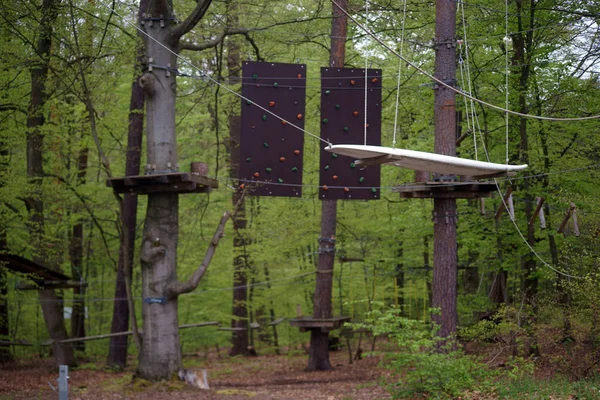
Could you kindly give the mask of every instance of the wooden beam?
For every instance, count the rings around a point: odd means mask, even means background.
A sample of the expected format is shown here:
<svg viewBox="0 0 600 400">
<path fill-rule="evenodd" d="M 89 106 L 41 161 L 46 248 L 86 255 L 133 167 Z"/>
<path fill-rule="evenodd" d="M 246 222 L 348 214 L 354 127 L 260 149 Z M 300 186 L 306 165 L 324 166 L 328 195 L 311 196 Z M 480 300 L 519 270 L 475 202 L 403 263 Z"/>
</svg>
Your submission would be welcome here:
<svg viewBox="0 0 600 400">
<path fill-rule="evenodd" d="M 557 230 L 558 233 L 563 233 L 568 221 L 573 213 L 576 207 L 574 203 L 571 202 L 569 207 L 565 214 L 561 223 L 558 229 Z"/>
<path fill-rule="evenodd" d="M 572 215 L 573 222 L 574 228 L 574 234 L 577 238 L 578 237 L 581 235 L 580 233 L 577 216 L 576 211 L 576 205 L 573 203 L 571 203 L 571 206 L 573 210 Z"/>
<path fill-rule="evenodd" d="M 54 289 L 66 289 L 84 287 L 88 286 L 87 282 L 73 281 L 59 281 L 39 280 L 35 280 L 36 284 L 17 283 L 15 287 L 18 290 L 31 290 Z"/>
<path fill-rule="evenodd" d="M 495 214 L 495 220 L 499 220 L 505 209 L 505 204 L 508 204 L 509 197 L 511 196 L 512 192 L 513 191 L 512 186 L 508 186 L 504 195 L 503 200 Z"/>
<path fill-rule="evenodd" d="M 76 338 L 72 338 L 66 339 L 59 341 L 60 344 L 64 344 L 78 342 L 102 339 L 121 336 L 128 336 L 134 333 L 131 331 L 123 331 L 125 332 L 120 332 L 105 334 L 90 336 Z M 210 326 L 217 326 L 221 323 L 217 321 L 208 321 L 208 322 L 180 325 L 178 329 L 183 329 L 199 327 Z M 55 340 L 49 339 L 42 343 L 43 346 L 53 344 Z M 143 334 L 143 330 L 139 330 L 139 334 Z"/>
<path fill-rule="evenodd" d="M 535 220 L 540 213 L 541 211 L 543 215 L 542 205 L 543 206 L 545 200 L 541 197 L 536 197 L 536 202 L 537 204 L 535 209 L 529 221 L 528 220 L 528 225 L 533 225 L 535 221 Z"/>
</svg>

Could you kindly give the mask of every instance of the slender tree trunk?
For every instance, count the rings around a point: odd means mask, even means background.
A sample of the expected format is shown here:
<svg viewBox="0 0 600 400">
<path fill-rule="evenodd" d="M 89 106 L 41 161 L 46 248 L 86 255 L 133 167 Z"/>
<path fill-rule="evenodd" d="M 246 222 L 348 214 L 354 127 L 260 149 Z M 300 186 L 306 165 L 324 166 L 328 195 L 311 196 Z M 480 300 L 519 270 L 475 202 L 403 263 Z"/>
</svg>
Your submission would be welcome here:
<svg viewBox="0 0 600 400">
<path fill-rule="evenodd" d="M 6 272 L 4 268 L 0 268 L 0 339 L 5 340 L 9 340 L 10 336 L 9 322 L 8 295 L 8 285 Z M 12 360 L 12 355 L 9 346 L 0 345 L 0 366 L 4 363 Z M 6 227 L 2 223 L 0 226 L 0 253 L 8 251 L 7 244 Z M 4 143 L 0 143 L 0 166 L 5 167 L 5 161 L 7 153 L 4 147 Z M 4 186 L 5 182 L 0 179 L 0 187 Z"/>
<path fill-rule="evenodd" d="M 439 309 L 441 313 L 433 315 L 432 319 L 440 326 L 439 335 L 445 337 L 454 335 L 457 327 L 457 245 L 456 232 L 457 212 L 455 199 L 434 198 L 434 263 L 432 289 L 432 306 Z M 436 0 L 436 44 L 435 77 L 449 84 L 454 85 L 456 80 L 456 3 L 443 0 Z M 435 116 L 434 120 L 435 128 L 435 153 L 454 156 L 456 152 L 456 111 L 455 92 L 440 86 L 435 91 Z"/>
<path fill-rule="evenodd" d="M 531 72 L 531 63 L 533 47 L 533 31 L 525 30 L 523 0 L 515 0 L 517 11 L 518 31 L 513 36 L 513 46 L 514 52 L 513 63 L 519 67 L 515 69 L 518 79 L 518 94 L 519 112 L 528 114 L 529 110 L 527 102 Z M 538 288 L 538 280 L 535 273 L 536 267 L 535 259 L 530 253 L 522 258 L 523 282 L 522 280 L 523 290 L 527 303 L 534 306 Z M 519 127 L 520 145 L 519 150 L 521 163 L 529 164 L 529 145 L 526 118 L 519 118 Z M 530 220 L 533 209 L 533 197 L 529 192 L 530 179 L 523 179 L 523 187 L 525 194 L 525 207 L 526 221 Z M 528 225 L 526 238 L 529 245 L 535 246 L 534 225 Z M 535 15 L 535 2 L 531 0 L 529 12 L 529 27 L 533 26 Z M 526 178 L 529 172 L 525 172 Z"/>
<path fill-rule="evenodd" d="M 333 272 L 335 257 L 335 248 L 337 205 L 337 200 L 321 200 L 322 204 L 321 211 L 321 229 L 319 241 L 319 254 L 313 306 L 313 318 L 332 318 L 332 298 Z M 336 5 L 332 4 L 332 13 L 330 67 L 343 67 L 345 62 L 345 46 L 347 31 L 347 17 Z M 309 356 L 307 371 L 324 370 L 332 369 L 329 357 L 329 350 L 328 346 L 329 332 L 318 329 L 311 329 Z M 345 11 L 349 10 L 347 0 L 336 2 Z"/>
<path fill-rule="evenodd" d="M 79 220 L 72 228 L 70 237 L 69 250 L 69 254 L 71 262 L 71 275 L 73 280 L 79 281 L 83 281 L 83 242 L 84 238 L 83 223 Z M 73 303 L 71 319 L 71 337 L 85 337 L 85 304 L 84 300 L 85 296 L 85 288 L 81 286 L 73 287 Z M 77 185 L 81 185 L 85 183 L 85 179 L 88 162 L 88 148 L 84 148 L 80 150 L 78 157 L 78 164 Z M 85 342 L 77 342 L 73 344 L 74 349 L 80 351 L 85 351 Z"/>
<path fill-rule="evenodd" d="M 232 313 L 233 317 L 231 323 L 232 328 L 238 328 L 243 330 L 232 331 L 232 346 L 228 355 L 233 356 L 250 354 L 249 324 L 250 320 L 248 310 L 248 285 L 249 257 L 247 253 L 247 245 L 249 241 L 246 232 L 246 206 L 241 191 L 234 191 L 232 195 L 232 205 L 238 205 L 238 211 L 233 217 L 233 223 L 235 231 L 233 255 L 233 282 L 234 286 L 233 295 Z M 231 114 L 229 118 L 230 171 L 231 180 L 237 180 L 240 160 L 239 148 L 240 144 L 241 121 L 239 115 Z M 228 79 L 231 85 L 241 84 L 241 70 L 240 47 L 238 41 L 232 37 L 226 41 Z M 234 1 L 228 1 L 227 8 L 228 27 L 237 28 L 239 24 L 238 11 L 238 4 Z"/>
<path fill-rule="evenodd" d="M 127 299 L 127 282 L 131 283 L 134 263 L 137 203 L 137 193 L 123 194 L 123 199 L 121 211 L 121 232 L 119 257 L 115 290 L 115 299 L 113 305 L 113 315 L 111 329 L 111 333 L 129 330 L 129 319 L 130 311 Z M 143 135 L 144 103 L 145 99 L 144 92 L 139 83 L 142 74 L 141 70 L 144 59 L 143 47 L 139 46 L 136 50 L 136 62 L 131 89 L 128 134 L 125 175 L 139 175 L 140 171 L 142 139 Z M 127 363 L 128 336 L 111 337 L 107 362 L 110 367 L 126 368 Z M 140 10 L 146 9 L 148 0 L 140 0 Z"/>
<path fill-rule="evenodd" d="M 53 26 L 58 15 L 59 0 L 44 0 L 41 7 L 42 14 L 39 27 L 39 37 L 36 46 L 36 54 L 41 58 L 31 69 L 31 91 L 27 122 L 27 175 L 32 188 L 32 193 L 26 200 L 29 217 L 28 227 L 33 260 L 41 264 L 46 264 L 46 259 L 44 238 L 44 206 L 42 198 L 42 182 L 44 174 L 43 165 L 43 134 L 41 129 L 45 122 L 43 109 L 47 98 L 46 85 L 49 68 Z M 62 346 L 57 342 L 68 337 L 64 322 L 62 306 L 62 301 L 58 299 L 54 290 L 41 290 L 38 291 L 45 322 L 51 339 L 54 339 L 53 350 L 56 365 L 64 364 L 69 365 L 74 363 L 73 351 L 71 346 Z"/>
</svg>

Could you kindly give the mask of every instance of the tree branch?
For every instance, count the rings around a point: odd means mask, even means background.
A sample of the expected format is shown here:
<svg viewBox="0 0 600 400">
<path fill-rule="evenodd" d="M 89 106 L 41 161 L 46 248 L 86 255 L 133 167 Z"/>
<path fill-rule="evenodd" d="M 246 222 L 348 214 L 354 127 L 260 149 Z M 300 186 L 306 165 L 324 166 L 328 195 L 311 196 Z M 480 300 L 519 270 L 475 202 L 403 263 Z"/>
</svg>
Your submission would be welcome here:
<svg viewBox="0 0 600 400">
<path fill-rule="evenodd" d="M 212 2 L 212 0 L 199 0 L 195 8 L 188 16 L 183 22 L 173 28 L 173 35 L 176 41 L 177 40 L 194 28 L 197 24 L 204 16 L 208 8 Z"/>
<path fill-rule="evenodd" d="M 227 221 L 231 215 L 227 212 L 225 212 L 221 219 L 214 235 L 211 240 L 203 261 L 195 272 L 190 277 L 186 282 L 175 281 L 168 284 L 165 294 L 168 299 L 172 299 L 182 294 L 190 292 L 194 290 L 198 286 L 200 281 L 211 261 L 220 240 L 224 234 L 224 229 Z"/>
<path fill-rule="evenodd" d="M 199 44 L 196 44 L 188 42 L 181 42 L 180 47 L 183 50 L 200 51 L 215 47 L 223 41 L 226 36 L 239 35 L 237 34 L 245 35 L 251 30 L 244 28 L 238 28 L 234 29 L 226 28 L 226 29 L 215 37 L 215 38 Z"/>
</svg>

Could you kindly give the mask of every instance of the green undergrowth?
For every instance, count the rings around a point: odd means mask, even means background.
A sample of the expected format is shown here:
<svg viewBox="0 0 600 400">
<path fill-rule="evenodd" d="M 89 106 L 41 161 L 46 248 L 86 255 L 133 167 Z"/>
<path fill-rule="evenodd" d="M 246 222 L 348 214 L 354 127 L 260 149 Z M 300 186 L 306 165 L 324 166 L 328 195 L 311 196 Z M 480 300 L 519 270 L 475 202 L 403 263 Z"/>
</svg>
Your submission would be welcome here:
<svg viewBox="0 0 600 400">
<path fill-rule="evenodd" d="M 501 381 L 496 390 L 499 399 L 523 399 L 530 400 L 539 399 L 568 400 L 595 400 L 600 399 L 600 378 L 596 377 L 589 379 L 573 382 L 563 377 L 554 377 L 551 379 L 538 379 L 528 374 L 520 379 L 506 380 Z"/>
</svg>

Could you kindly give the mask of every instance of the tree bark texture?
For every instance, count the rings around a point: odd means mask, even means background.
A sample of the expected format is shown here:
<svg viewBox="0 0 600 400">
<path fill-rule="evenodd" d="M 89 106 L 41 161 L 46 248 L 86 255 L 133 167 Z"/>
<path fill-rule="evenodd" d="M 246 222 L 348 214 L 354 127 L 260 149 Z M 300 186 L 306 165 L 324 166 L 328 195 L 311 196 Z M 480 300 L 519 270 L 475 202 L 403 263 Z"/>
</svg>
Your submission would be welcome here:
<svg viewBox="0 0 600 400">
<path fill-rule="evenodd" d="M 83 252 L 84 226 L 82 221 L 79 221 L 72 227 L 69 246 L 69 255 L 71 263 L 71 276 L 74 281 L 82 281 L 84 277 L 83 274 Z M 71 319 L 71 337 L 85 337 L 85 288 L 81 286 L 73 287 L 73 303 Z M 77 185 L 81 185 L 85 183 L 86 174 L 88 162 L 88 148 L 82 148 L 78 155 L 78 162 Z M 85 351 L 85 342 L 76 342 L 73 346 L 75 350 L 81 351 Z"/>
<path fill-rule="evenodd" d="M 8 286 L 6 270 L 4 268 L 0 268 L 0 340 L 10 340 L 9 320 L 7 290 Z M 12 355 L 9 346 L 0 345 L 0 365 L 8 361 L 12 360 Z M 4 252 L 7 251 L 7 240 L 5 227 L 2 223 L 0 226 L 0 252 Z M 3 145 L 3 143 L 0 143 L 0 159 L 1 167 L 5 167 L 4 161 L 7 154 Z M 0 187 L 4 186 L 5 182 L 0 179 Z"/>
<path fill-rule="evenodd" d="M 249 349 L 250 342 L 249 335 L 248 292 L 249 255 L 247 253 L 247 245 L 249 241 L 246 231 L 246 214 L 245 201 L 240 191 L 233 191 L 232 196 L 232 204 L 237 207 L 237 211 L 233 216 L 234 235 L 233 248 L 233 271 L 232 318 L 231 324 L 232 328 L 239 328 L 244 330 L 232 331 L 232 346 L 229 352 L 230 356 L 250 354 Z M 229 118 L 229 142 L 230 164 L 230 176 L 233 181 L 237 180 L 240 161 L 240 141 L 241 119 L 239 115 L 232 114 Z M 240 48 L 238 42 L 234 38 L 230 38 L 226 41 L 228 80 L 230 84 L 238 84 L 241 80 L 241 69 Z M 234 1 L 228 1 L 227 8 L 228 27 L 237 28 L 239 24 L 238 11 L 238 4 Z"/>
<path fill-rule="evenodd" d="M 149 194 L 148 203 L 141 249 L 142 283 L 142 297 L 143 335 L 142 346 L 139 356 L 138 374 L 141 378 L 152 380 L 168 379 L 181 368 L 181 359 L 179 335 L 178 329 L 177 296 L 168 298 L 167 293 L 168 285 L 177 280 L 177 270 L 178 210 L 178 194 Z"/>
<path fill-rule="evenodd" d="M 432 316 L 433 321 L 440 325 L 439 336 L 444 337 L 451 336 L 456 332 L 457 322 L 457 276 L 456 199 L 450 199 L 434 198 L 434 263 L 432 289 L 432 306 L 440 309 L 441 314 Z M 435 77 L 451 85 L 455 85 L 456 79 L 456 3 L 445 0 L 436 0 L 436 29 L 435 38 L 436 44 Z M 434 97 L 435 115 L 434 119 L 435 129 L 435 153 L 454 156 L 456 152 L 456 129 L 455 92 L 438 85 Z"/>
<path fill-rule="evenodd" d="M 41 264 L 45 264 L 46 260 L 44 248 L 44 205 L 42 199 L 42 181 L 44 173 L 43 164 L 43 134 L 41 129 L 45 122 L 43 109 L 47 98 L 46 83 L 49 69 L 53 27 L 58 15 L 59 0 L 43 0 L 41 8 L 41 17 L 38 30 L 38 40 L 36 44 L 36 54 L 41 58 L 30 68 L 31 80 L 31 91 L 27 122 L 27 174 L 29 181 L 32 186 L 31 195 L 25 200 L 29 215 L 28 227 L 33 260 Z M 39 298 L 46 325 L 50 338 L 54 340 L 53 349 L 56 365 L 70 365 L 74 363 L 73 348 L 69 346 L 62 346 L 57 342 L 68 337 L 64 322 L 62 303 L 58 298 L 53 290 L 39 290 Z"/>
<path fill-rule="evenodd" d="M 335 258 L 335 249 L 337 206 L 337 200 L 322 200 L 321 215 L 321 231 L 319 241 L 319 254 L 313 306 L 313 318 L 330 318 L 332 314 L 332 297 L 333 273 Z M 345 62 L 345 46 L 347 30 L 347 17 L 343 11 L 348 11 L 348 4 L 347 0 L 342 0 L 338 2 L 340 9 L 336 4 L 332 4 L 332 14 L 330 62 L 330 67 L 343 67 Z M 333 369 L 330 362 L 328 344 L 329 332 L 324 332 L 319 329 L 312 329 L 311 334 L 308 365 L 306 371 L 325 370 Z"/>
<path fill-rule="evenodd" d="M 178 327 L 177 297 L 166 299 L 166 290 L 169 284 L 177 278 L 178 208 L 178 194 L 149 194 L 141 247 L 143 339 L 139 355 L 138 375 L 144 379 L 153 380 L 168 379 L 181 368 L 181 357 Z M 163 28 L 160 23 L 147 21 L 144 26 L 147 34 L 156 40 L 145 38 L 145 51 L 147 62 L 162 68 L 155 68 L 144 73 L 140 81 L 146 97 L 147 149 L 147 163 L 151 165 L 149 173 L 167 173 L 177 169 L 175 126 L 176 76 L 163 68 L 177 68 L 176 57 L 171 51 L 177 51 L 178 36 L 173 35 L 172 19 L 172 3 L 168 0 L 149 1 L 145 12 L 147 17 L 157 17 L 162 16 L 166 19 Z"/>
<path fill-rule="evenodd" d="M 127 331 L 129 327 L 129 310 L 126 284 L 131 282 L 134 263 L 136 227 L 137 199 L 137 193 L 123 194 L 120 217 L 121 221 L 121 233 L 119 255 L 111 329 L 111 333 Z M 136 62 L 133 81 L 131 87 L 127 150 L 126 157 L 125 175 L 139 175 L 140 171 L 143 132 L 144 106 L 145 97 L 144 92 L 139 82 L 144 56 L 143 48 L 139 46 L 136 50 Z M 127 366 L 127 350 L 129 337 L 125 336 L 117 336 L 110 339 L 109 352 L 107 362 L 109 366 L 123 368 Z M 140 5 L 140 10 L 144 10 L 147 6 L 148 0 L 141 0 Z"/>
<path fill-rule="evenodd" d="M 525 29 L 524 17 L 527 17 L 526 11 L 523 7 L 523 0 L 516 0 L 518 32 L 514 33 L 512 38 L 514 54 L 513 59 L 513 64 L 518 66 L 514 71 L 518 78 L 518 94 L 519 112 L 528 114 L 529 108 L 527 101 L 531 72 L 531 64 L 533 49 L 533 30 L 522 31 Z M 534 304 L 534 299 L 537 294 L 538 280 L 535 273 L 536 263 L 532 255 L 523 255 L 522 264 L 523 277 L 522 282 L 523 290 L 527 303 Z M 519 158 L 520 163 L 529 163 L 529 145 L 526 118 L 519 118 L 519 135 L 520 139 Z M 530 220 L 533 209 L 533 196 L 528 192 L 530 180 L 525 178 L 522 185 L 525 192 L 526 204 L 525 208 L 526 220 Z M 531 246 L 535 245 L 534 225 L 527 225 L 527 241 Z M 531 0 L 528 17 L 529 21 L 528 26 L 533 26 L 535 15 L 535 2 Z M 526 178 L 529 173 L 525 171 Z"/>
</svg>

